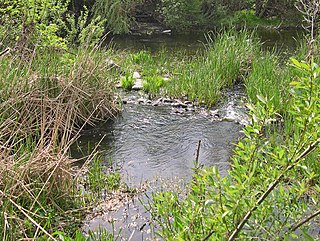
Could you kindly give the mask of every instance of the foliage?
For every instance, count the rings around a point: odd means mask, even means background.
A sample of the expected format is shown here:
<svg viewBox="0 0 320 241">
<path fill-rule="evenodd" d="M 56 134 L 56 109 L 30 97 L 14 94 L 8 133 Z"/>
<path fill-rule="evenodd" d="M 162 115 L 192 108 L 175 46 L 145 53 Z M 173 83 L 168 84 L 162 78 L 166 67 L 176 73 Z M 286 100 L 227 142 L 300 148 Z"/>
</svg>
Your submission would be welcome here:
<svg viewBox="0 0 320 241">
<path fill-rule="evenodd" d="M 131 25 L 133 21 L 132 12 L 135 8 L 137 4 L 143 3 L 143 0 L 105 0 L 96 0 L 93 7 L 94 16 L 99 17 L 106 20 L 106 27 L 114 33 L 116 34 L 123 33 L 128 33 L 130 29 Z"/>
<path fill-rule="evenodd" d="M 237 238 L 243 240 L 250 240 L 255 238 L 269 240 L 312 239 L 307 222 L 309 218 L 319 214 L 320 201 L 319 172 L 317 165 L 319 154 L 320 129 L 318 124 L 320 113 L 319 79 L 320 69 L 315 63 L 308 64 L 292 60 L 295 67 L 299 73 L 297 80 L 291 83 L 294 103 L 289 110 L 294 120 L 294 133 L 290 133 L 287 137 L 288 142 L 281 142 L 278 137 L 272 140 L 268 137 L 275 135 L 279 137 L 283 135 L 276 123 L 277 114 L 272 103 L 267 98 L 259 97 L 260 101 L 255 106 L 250 105 L 252 123 L 244 128 L 244 138 L 238 142 L 232 159 L 233 163 L 228 176 L 221 177 L 216 167 L 200 169 L 196 167 L 189 191 L 184 195 L 180 196 L 173 192 L 161 192 L 153 195 L 153 199 L 150 210 L 160 229 L 158 235 L 167 240 L 233 240 Z"/>
<path fill-rule="evenodd" d="M 7 45 L 16 42 L 20 45 L 32 44 L 44 47 L 47 46 L 59 46 L 65 49 L 65 40 L 58 35 L 60 18 L 67 12 L 69 0 L 28 0 L 24 1 L 12 0 L 8 0 L 0 5 L 0 20 L 1 26 L 0 39 L 5 39 L 5 44 Z"/>
<path fill-rule="evenodd" d="M 10 46 L 27 47 L 32 48 L 35 46 L 44 48 L 47 47 L 58 47 L 66 50 L 68 45 L 84 44 L 93 46 L 99 42 L 104 32 L 104 25 L 106 20 L 102 20 L 99 16 L 93 18 L 89 16 L 89 11 L 85 5 L 79 16 L 69 12 L 70 0 L 47 0 L 25 1 L 9 0 L 0 6 L 0 24 L 0 38 L 4 47 Z"/>
<path fill-rule="evenodd" d="M 160 91 L 160 89 L 166 86 L 167 82 L 163 77 L 159 76 L 149 76 L 147 77 L 146 77 L 144 82 L 143 85 L 143 90 L 147 93 L 158 94 Z"/>
<path fill-rule="evenodd" d="M 253 59 L 250 71 L 244 81 L 246 89 L 246 93 L 251 103 L 255 103 L 259 102 L 258 96 L 263 96 L 267 98 L 269 102 L 272 102 L 276 112 L 281 113 L 285 113 L 287 110 L 289 104 L 290 106 L 290 94 L 287 87 L 294 75 L 294 73 L 288 67 L 284 66 L 280 66 L 281 61 L 280 61 L 278 56 L 274 53 L 268 52 L 264 54 Z"/>
<path fill-rule="evenodd" d="M 126 57 L 122 59 L 121 67 L 122 65 L 127 73 L 124 78 L 121 79 L 121 85 L 126 89 L 131 89 L 131 83 L 133 86 L 133 79 L 129 73 L 131 73 L 138 70 L 142 75 L 143 83 L 143 90 L 151 95 L 155 96 L 160 93 L 160 89 L 165 88 L 168 82 L 164 79 L 167 75 L 170 69 L 174 67 L 177 63 L 172 62 L 168 57 L 165 49 L 162 49 L 161 51 L 153 55 L 150 52 L 142 50 L 135 53 L 125 53 Z M 132 81 L 132 83 L 129 82 Z"/>
<path fill-rule="evenodd" d="M 59 22 L 62 27 L 62 31 L 66 33 L 65 34 L 64 39 L 71 45 L 78 45 L 76 44 L 85 45 L 89 45 L 94 46 L 98 44 L 102 37 L 104 33 L 104 26 L 106 20 L 98 16 L 94 18 L 89 18 L 89 11 L 85 5 L 84 10 L 80 12 L 79 16 L 75 16 L 75 14 L 70 14 L 68 13 L 66 19 Z"/>
<path fill-rule="evenodd" d="M 255 14 L 254 10 L 241 10 L 233 13 L 233 14 L 223 18 L 218 22 L 223 26 L 245 26 L 249 27 L 264 26 L 278 26 L 282 23 L 279 19 L 275 18 L 261 18 L 255 15 Z"/>
<path fill-rule="evenodd" d="M 180 1 L 176 0 L 161 0 L 160 6 L 158 8 L 160 14 L 164 17 L 164 21 L 167 26 L 181 31 L 201 24 L 203 20 L 202 18 L 203 16 L 201 13 L 202 4 L 202 0 L 184 0 Z"/>
<path fill-rule="evenodd" d="M 161 15 L 165 24 L 169 27 L 181 31 L 188 29 L 193 29 L 198 27 L 211 29 L 214 27 L 218 26 L 218 23 L 227 16 L 229 17 L 235 12 L 248 8 L 250 9 L 250 4 L 245 1 L 226 0 L 186 0 L 182 1 L 172 0 L 161 0 L 158 6 L 158 11 Z"/>
</svg>

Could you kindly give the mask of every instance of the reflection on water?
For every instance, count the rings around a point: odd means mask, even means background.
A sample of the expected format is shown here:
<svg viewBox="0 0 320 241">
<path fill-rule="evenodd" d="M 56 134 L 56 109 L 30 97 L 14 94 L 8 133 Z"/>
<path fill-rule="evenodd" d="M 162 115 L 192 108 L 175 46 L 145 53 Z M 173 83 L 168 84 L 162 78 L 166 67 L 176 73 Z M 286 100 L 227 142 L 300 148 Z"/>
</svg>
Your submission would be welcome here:
<svg viewBox="0 0 320 241">
<path fill-rule="evenodd" d="M 160 34 L 156 35 L 134 36 L 129 35 L 121 36 L 115 36 L 108 40 L 113 42 L 117 48 L 131 50 L 149 50 L 152 52 L 158 51 L 164 48 L 168 50 L 168 52 L 173 54 L 182 51 L 191 54 L 195 54 L 199 49 L 203 49 L 206 43 L 205 33 L 197 32 L 199 33 L 171 34 L 173 35 Z M 257 34 L 263 44 L 263 48 L 271 50 L 271 49 L 275 49 L 281 53 L 286 52 L 292 53 L 299 46 L 299 42 L 303 37 L 304 31 L 300 30 L 260 29 L 257 30 Z"/>
</svg>

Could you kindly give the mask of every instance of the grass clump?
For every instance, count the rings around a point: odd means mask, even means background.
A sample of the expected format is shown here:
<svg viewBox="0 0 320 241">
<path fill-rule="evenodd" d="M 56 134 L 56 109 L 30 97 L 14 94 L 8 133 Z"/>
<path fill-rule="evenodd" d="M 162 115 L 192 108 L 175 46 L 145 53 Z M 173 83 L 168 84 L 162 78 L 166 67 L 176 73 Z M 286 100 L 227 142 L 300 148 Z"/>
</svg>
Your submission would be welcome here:
<svg viewBox="0 0 320 241">
<path fill-rule="evenodd" d="M 293 74 L 287 66 L 280 66 L 280 62 L 278 56 L 272 53 L 267 52 L 252 61 L 251 71 L 248 75 L 244 80 L 246 93 L 251 103 L 256 103 L 260 101 L 257 99 L 262 97 L 267 99 L 272 102 L 274 107 L 278 113 L 282 113 L 286 112 L 290 103 L 290 94 L 288 90 L 289 84 L 293 77 Z"/>
<path fill-rule="evenodd" d="M 162 76 L 149 76 L 145 78 L 143 85 L 143 89 L 146 93 L 159 94 L 162 87 L 163 88 L 166 86 L 167 82 Z"/>
<path fill-rule="evenodd" d="M 260 50 L 258 43 L 253 34 L 246 31 L 237 32 L 231 31 L 219 34 L 215 37 L 212 33 L 208 35 L 208 46 L 204 54 L 199 57 L 196 57 L 185 66 L 184 64 L 177 72 L 180 74 L 174 76 L 170 86 L 168 86 L 168 91 L 169 95 L 178 96 L 186 96 L 193 101 L 204 102 L 210 107 L 220 99 L 220 93 L 223 88 L 229 87 L 242 79 L 243 75 L 246 74 L 251 63 Z"/>
<path fill-rule="evenodd" d="M 126 74 L 123 78 L 122 76 L 120 83 L 122 88 L 126 90 L 131 90 L 134 85 L 134 79 L 130 74 Z"/>
</svg>

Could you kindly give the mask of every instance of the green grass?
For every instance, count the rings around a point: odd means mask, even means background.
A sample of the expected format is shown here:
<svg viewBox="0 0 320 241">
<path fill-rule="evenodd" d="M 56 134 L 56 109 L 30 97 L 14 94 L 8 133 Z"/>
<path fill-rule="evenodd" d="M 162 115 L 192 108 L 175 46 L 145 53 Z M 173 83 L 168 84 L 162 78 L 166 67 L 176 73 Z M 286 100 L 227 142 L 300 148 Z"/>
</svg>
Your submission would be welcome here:
<svg viewBox="0 0 320 241">
<path fill-rule="evenodd" d="M 251 70 L 247 77 L 246 77 L 244 81 L 246 89 L 246 93 L 250 102 L 255 103 L 259 101 L 259 96 L 266 98 L 273 103 L 273 107 L 280 113 L 285 113 L 290 105 L 290 94 L 288 90 L 289 85 L 292 80 L 294 74 L 289 67 L 282 65 L 281 67 L 280 64 L 279 57 L 272 53 L 267 52 L 258 57 L 253 60 Z"/>
<path fill-rule="evenodd" d="M 134 78 L 129 74 L 127 74 L 121 78 L 120 83 L 122 88 L 126 90 L 131 90 L 134 85 Z"/>
<path fill-rule="evenodd" d="M 253 10 L 242 10 L 234 13 L 233 16 L 228 16 L 228 18 L 224 18 L 220 20 L 220 24 L 223 26 L 233 26 L 231 27 L 237 26 L 241 26 L 252 27 L 256 28 L 258 26 L 264 26 L 262 27 L 270 26 L 275 27 L 280 25 L 281 23 L 281 19 L 277 18 L 270 18 L 272 19 L 266 18 L 259 18 L 259 17 L 255 15 L 255 11 Z"/>
<path fill-rule="evenodd" d="M 185 64 L 180 64 L 176 72 L 171 83 L 168 87 L 168 94 L 175 97 L 186 96 L 192 101 L 203 102 L 210 106 L 214 105 L 219 99 L 221 95 L 221 91 L 225 88 L 230 87 L 237 82 L 242 81 L 243 77 L 247 72 L 251 62 L 259 52 L 259 44 L 253 34 L 246 31 L 242 31 L 237 33 L 234 31 L 220 33 L 215 37 L 213 33 L 209 33 L 207 37 L 208 41 L 208 46 L 206 50 L 202 55 L 196 56 L 189 62 Z"/>
</svg>

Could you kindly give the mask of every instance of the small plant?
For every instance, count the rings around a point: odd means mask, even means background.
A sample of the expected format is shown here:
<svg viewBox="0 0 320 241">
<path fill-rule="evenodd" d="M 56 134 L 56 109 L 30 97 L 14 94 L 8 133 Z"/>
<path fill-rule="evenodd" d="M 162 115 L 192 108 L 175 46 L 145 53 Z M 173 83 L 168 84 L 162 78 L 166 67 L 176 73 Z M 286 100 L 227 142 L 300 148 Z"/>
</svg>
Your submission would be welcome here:
<svg viewBox="0 0 320 241">
<path fill-rule="evenodd" d="M 126 74 L 128 75 L 125 75 L 125 76 L 121 78 L 120 83 L 121 83 L 121 87 L 126 90 L 131 90 L 134 84 L 134 78 L 130 75 Z"/>
<path fill-rule="evenodd" d="M 143 90 L 147 93 L 151 93 L 156 94 L 160 92 L 160 89 L 166 86 L 167 82 L 163 77 L 159 76 L 150 76 L 146 77 L 144 82 L 143 85 Z"/>
<path fill-rule="evenodd" d="M 136 53 L 130 55 L 129 58 L 131 58 L 133 63 L 136 64 L 147 64 L 151 62 L 152 62 L 152 57 L 150 53 L 151 52 L 144 51 L 140 51 Z"/>
<path fill-rule="evenodd" d="M 119 188 L 120 186 L 120 173 L 111 169 L 108 167 L 104 166 L 101 160 L 97 157 L 95 158 L 94 158 L 90 165 L 90 167 L 88 173 L 88 180 L 89 190 L 94 193 L 97 194 L 101 193 L 115 190 Z"/>
</svg>

